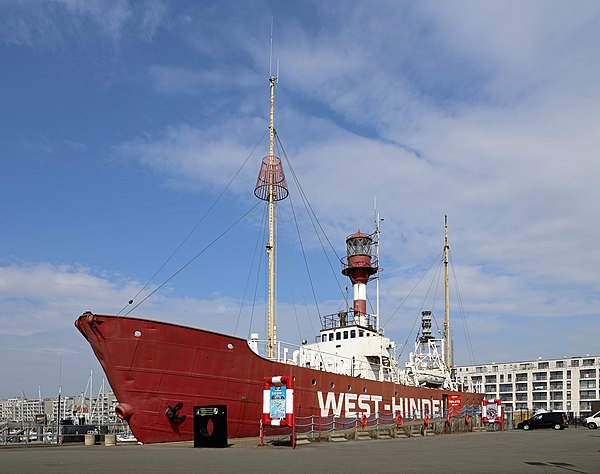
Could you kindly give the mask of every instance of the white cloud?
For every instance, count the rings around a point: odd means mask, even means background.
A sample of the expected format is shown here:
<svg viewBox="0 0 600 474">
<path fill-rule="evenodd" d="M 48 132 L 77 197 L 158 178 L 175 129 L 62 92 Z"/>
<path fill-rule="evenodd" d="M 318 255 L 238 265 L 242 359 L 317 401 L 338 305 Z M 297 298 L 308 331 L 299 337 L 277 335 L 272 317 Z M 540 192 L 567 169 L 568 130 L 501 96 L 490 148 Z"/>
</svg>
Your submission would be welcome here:
<svg viewBox="0 0 600 474">
<path fill-rule="evenodd" d="M 17 3 L 4 3 L 1 8 L 4 14 L 0 22 L 0 42 L 56 51 L 76 49 L 83 43 L 107 41 L 113 45 L 119 43 L 126 35 L 140 38 L 147 41 L 152 39 L 160 25 L 164 22 L 168 12 L 164 2 L 157 0 L 149 0 L 141 2 L 132 2 L 126 0 L 25 0 Z"/>
<path fill-rule="evenodd" d="M 371 230 L 374 196 L 384 217 L 382 251 L 382 306 L 389 315 L 413 287 L 422 269 L 441 250 L 443 215 L 449 214 L 451 246 L 460 282 L 462 300 L 479 358 L 500 359 L 519 345 L 519 358 L 577 353 L 582 341 L 566 336 L 542 354 L 543 337 L 530 342 L 528 334 L 587 332 L 598 329 L 600 238 L 599 136 L 600 110 L 598 7 L 595 2 L 578 2 L 576 6 L 559 2 L 437 2 L 413 4 L 355 2 L 350 9 L 327 3 L 310 10 L 311 22 L 286 18 L 275 32 L 275 57 L 281 60 L 275 125 L 307 195 L 337 249 L 343 249 L 343 238 L 357 229 Z M 148 79 L 162 108 L 183 99 L 195 102 L 197 114 L 187 113 L 178 124 L 151 117 L 153 130 L 122 139 L 113 152 L 155 172 L 173 187 L 220 191 L 229 182 L 267 127 L 268 88 L 259 78 L 267 73 L 268 34 L 261 35 L 245 9 L 221 24 L 219 8 L 184 8 L 168 27 L 174 45 L 177 35 L 201 57 L 191 60 L 157 55 L 147 67 Z M 137 290 L 138 282 L 73 266 L 41 264 L 0 267 L 1 334 L 25 336 L 50 329 L 57 322 L 66 328 L 84 309 L 119 308 Z M 145 3 L 146 10 L 133 3 L 69 1 L 53 4 L 73 17 L 65 21 L 77 29 L 90 22 L 108 42 L 127 42 L 130 29 L 151 42 L 171 12 L 159 2 Z M 199 295 L 199 299 L 175 297 L 167 290 L 143 306 L 138 314 L 229 332 L 239 309 L 235 295 Z M 41 41 L 61 45 L 66 39 L 55 17 L 33 2 L 24 3 L 0 20 L 0 42 L 42 47 Z M 265 147 L 262 143 L 229 192 L 250 197 Z M 420 301 L 416 296 L 390 323 L 389 331 L 404 335 L 417 315 Z M 295 337 L 294 324 L 281 323 L 282 333 Z M 292 318 L 292 309 L 284 304 L 280 315 Z"/>
</svg>

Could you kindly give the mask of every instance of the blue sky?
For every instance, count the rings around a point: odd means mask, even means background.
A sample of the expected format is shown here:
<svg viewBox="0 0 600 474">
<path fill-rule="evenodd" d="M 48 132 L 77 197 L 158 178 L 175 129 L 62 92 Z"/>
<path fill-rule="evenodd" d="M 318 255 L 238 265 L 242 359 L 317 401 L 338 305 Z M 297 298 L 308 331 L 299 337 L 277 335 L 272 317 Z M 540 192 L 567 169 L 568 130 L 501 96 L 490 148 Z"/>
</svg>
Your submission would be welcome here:
<svg viewBox="0 0 600 474">
<path fill-rule="evenodd" d="M 600 331 L 600 206 L 600 133 L 600 8 L 596 2 L 527 1 L 369 2 L 182 1 L 26 0 L 0 2 L 0 88 L 2 112 L 0 119 L 0 358 L 0 397 L 56 393 L 60 379 L 65 393 L 77 394 L 85 389 L 90 368 L 95 372 L 98 387 L 101 370 L 73 322 L 84 310 L 113 314 L 132 298 L 202 217 L 254 149 L 258 147 L 217 204 L 154 284 L 159 284 L 255 203 L 252 193 L 262 156 L 269 151 L 263 136 L 268 123 L 269 38 L 273 19 L 273 59 L 279 62 L 276 127 L 295 172 L 336 253 L 343 255 L 345 236 L 357 230 L 372 231 L 374 197 L 383 218 L 381 311 L 387 334 L 401 344 L 413 344 L 411 329 L 427 292 L 427 283 L 410 293 L 442 248 L 444 214 L 449 216 L 452 259 L 460 291 L 461 313 L 455 293 L 451 293 L 457 364 L 599 354 L 599 345 L 585 335 Z M 258 209 L 132 314 L 233 333 L 246 337 L 250 329 L 264 335 L 264 290 L 257 291 L 255 312 L 250 312 L 257 270 L 248 278 L 260 225 L 262 209 Z M 297 287 L 285 273 L 299 242 L 293 238 L 280 254 L 278 335 L 287 342 L 311 339 L 319 327 L 317 312 L 298 303 L 312 298 L 306 279 Z M 344 299 L 327 263 L 316 262 L 311 273 L 321 314 L 338 310 Z M 281 206 L 281 237 L 293 235 L 287 204 Z M 310 259 L 322 254 L 314 235 L 303 241 Z M 293 202 L 301 228 L 311 227 L 296 195 Z M 438 293 L 434 310 L 440 322 L 443 314 Z M 473 349 L 467 350 L 465 326 Z"/>
</svg>

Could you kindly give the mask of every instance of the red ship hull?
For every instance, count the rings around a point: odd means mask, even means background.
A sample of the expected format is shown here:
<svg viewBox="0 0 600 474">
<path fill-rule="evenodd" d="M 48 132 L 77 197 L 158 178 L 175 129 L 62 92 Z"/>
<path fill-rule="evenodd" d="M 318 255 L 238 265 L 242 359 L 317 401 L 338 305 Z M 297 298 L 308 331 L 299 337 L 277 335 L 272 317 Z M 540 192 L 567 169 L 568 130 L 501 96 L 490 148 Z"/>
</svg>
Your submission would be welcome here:
<svg viewBox="0 0 600 474">
<path fill-rule="evenodd" d="M 448 395 L 459 394 L 462 406 L 480 405 L 484 395 L 467 392 L 456 392 L 375 381 L 306 368 L 265 359 L 251 350 L 246 340 L 235 337 L 173 324 L 135 318 L 85 314 L 76 319 L 75 325 L 88 341 L 101 365 L 119 402 L 118 415 L 127 420 L 133 433 L 140 442 L 147 443 L 193 440 L 193 406 L 227 404 L 228 425 L 227 430 L 229 438 L 258 436 L 263 406 L 263 378 L 267 376 L 286 375 L 294 377 L 294 408 L 296 417 L 327 415 L 342 411 L 391 413 L 402 412 L 406 417 L 415 407 L 446 411 Z M 181 406 L 174 420 L 166 416 L 167 409 Z"/>
</svg>

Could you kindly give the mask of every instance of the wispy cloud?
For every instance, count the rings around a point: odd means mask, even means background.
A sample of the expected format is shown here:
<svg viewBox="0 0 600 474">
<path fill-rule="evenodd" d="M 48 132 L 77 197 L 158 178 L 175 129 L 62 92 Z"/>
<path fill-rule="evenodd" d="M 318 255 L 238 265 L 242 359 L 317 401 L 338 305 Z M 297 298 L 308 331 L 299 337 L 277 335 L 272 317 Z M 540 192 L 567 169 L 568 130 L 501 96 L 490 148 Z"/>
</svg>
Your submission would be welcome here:
<svg viewBox="0 0 600 474">
<path fill-rule="evenodd" d="M 3 13 L 3 17 L 0 21 L 0 43 L 19 45 L 46 50 L 59 51 L 76 48 L 83 38 L 89 41 L 108 41 L 114 45 L 120 42 L 124 35 L 133 36 L 146 41 L 151 41 L 168 11 L 164 3 L 159 0 L 149 0 L 133 3 L 128 0 L 26 0 L 15 3 L 4 2 L 0 9 Z"/>
</svg>

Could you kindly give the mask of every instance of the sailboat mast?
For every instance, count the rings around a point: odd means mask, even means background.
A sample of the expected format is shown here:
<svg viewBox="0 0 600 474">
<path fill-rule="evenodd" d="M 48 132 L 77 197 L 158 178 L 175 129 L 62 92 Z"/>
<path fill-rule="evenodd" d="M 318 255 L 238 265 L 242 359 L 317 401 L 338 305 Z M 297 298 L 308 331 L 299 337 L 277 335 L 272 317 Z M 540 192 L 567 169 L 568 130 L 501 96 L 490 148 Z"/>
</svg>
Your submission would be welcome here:
<svg viewBox="0 0 600 474">
<path fill-rule="evenodd" d="M 449 296 L 449 283 L 448 268 L 449 254 L 448 231 L 448 227 L 447 214 L 445 218 L 444 235 L 445 233 L 444 258 L 445 282 L 445 312 L 444 329 L 445 361 L 446 367 L 450 368 L 450 341 Z"/>
<path fill-rule="evenodd" d="M 269 136 L 269 152 L 268 207 L 269 229 L 269 239 L 267 244 L 268 266 L 268 338 L 267 357 L 271 359 L 274 357 L 276 339 L 275 314 L 275 205 L 274 172 L 275 168 L 274 145 L 275 132 L 274 123 L 274 110 L 275 88 L 277 81 L 276 76 L 270 75 L 269 79 L 270 85 L 270 113 Z"/>
</svg>

